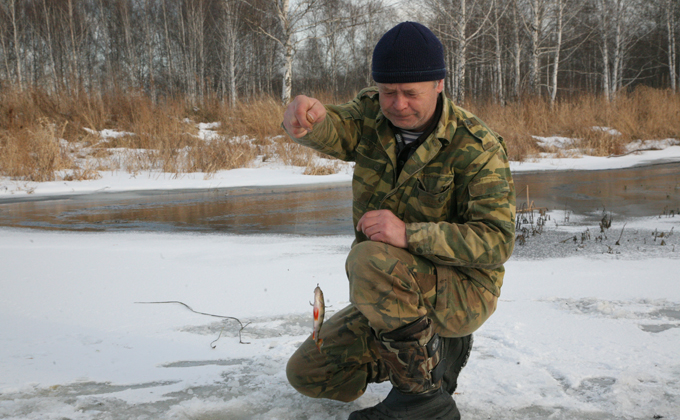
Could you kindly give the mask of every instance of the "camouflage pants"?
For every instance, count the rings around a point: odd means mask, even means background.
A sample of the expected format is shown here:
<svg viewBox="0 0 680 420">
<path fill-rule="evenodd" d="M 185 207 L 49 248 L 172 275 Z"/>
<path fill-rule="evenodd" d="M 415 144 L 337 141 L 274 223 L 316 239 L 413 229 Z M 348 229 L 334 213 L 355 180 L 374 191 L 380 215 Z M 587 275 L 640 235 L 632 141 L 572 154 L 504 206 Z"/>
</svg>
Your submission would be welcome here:
<svg viewBox="0 0 680 420">
<path fill-rule="evenodd" d="M 301 393 L 310 397 L 325 398 L 349 402 L 361 396 L 370 382 L 381 382 L 388 379 L 386 368 L 381 360 L 372 330 L 378 335 L 408 324 L 426 315 L 432 320 L 435 331 L 445 337 L 466 336 L 478 329 L 495 310 L 498 297 L 464 277 L 453 267 L 439 266 L 424 258 L 413 255 L 406 250 L 378 242 L 367 241 L 354 245 L 347 259 L 346 268 L 350 286 L 351 305 L 341 310 L 324 322 L 320 334 L 323 344 L 320 352 L 310 336 L 293 355 L 287 365 L 288 381 Z"/>
</svg>

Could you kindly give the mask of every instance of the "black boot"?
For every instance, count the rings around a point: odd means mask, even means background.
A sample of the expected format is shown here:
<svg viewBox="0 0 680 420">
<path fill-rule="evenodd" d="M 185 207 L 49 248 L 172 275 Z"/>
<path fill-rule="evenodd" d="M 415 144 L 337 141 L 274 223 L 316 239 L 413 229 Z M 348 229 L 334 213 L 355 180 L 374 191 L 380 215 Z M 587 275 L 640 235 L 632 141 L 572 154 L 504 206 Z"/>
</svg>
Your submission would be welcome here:
<svg viewBox="0 0 680 420">
<path fill-rule="evenodd" d="M 403 393 L 394 387 L 384 401 L 373 407 L 351 413 L 348 420 L 460 420 L 460 414 L 453 399 L 441 388 L 422 394 L 409 394 Z"/>
<path fill-rule="evenodd" d="M 378 338 L 378 345 L 382 359 L 388 370 L 393 389 L 384 401 L 373 407 L 354 412 L 350 415 L 349 420 L 392 420 L 396 419 L 411 420 L 429 420 L 433 419 L 450 420 L 460 420 L 460 414 L 451 396 L 442 389 L 442 378 L 448 365 L 442 358 L 442 341 L 434 331 L 428 318 L 423 318 L 389 333 L 383 334 Z"/>
<path fill-rule="evenodd" d="M 473 344 L 473 337 L 471 333 L 470 335 L 464 337 L 446 338 L 441 338 L 442 342 L 442 356 L 445 360 L 446 366 L 444 373 L 442 386 L 449 395 L 453 395 L 457 387 L 457 380 L 460 372 L 467 362 L 471 352 Z"/>
</svg>

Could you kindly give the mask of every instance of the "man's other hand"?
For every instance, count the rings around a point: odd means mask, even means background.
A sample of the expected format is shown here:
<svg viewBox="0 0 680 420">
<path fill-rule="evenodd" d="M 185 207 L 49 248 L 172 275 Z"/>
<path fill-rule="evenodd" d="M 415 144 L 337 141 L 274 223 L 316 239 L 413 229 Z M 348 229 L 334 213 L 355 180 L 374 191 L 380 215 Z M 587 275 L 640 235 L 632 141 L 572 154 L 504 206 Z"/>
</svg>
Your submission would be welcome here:
<svg viewBox="0 0 680 420">
<path fill-rule="evenodd" d="M 322 104 L 318 100 L 303 95 L 299 95 L 289 104 L 285 111 L 283 123 L 286 130 L 295 138 L 300 138 L 312 131 L 313 126 L 323 121 L 326 116 L 326 110 Z"/>
<path fill-rule="evenodd" d="M 388 244 L 401 248 L 408 248 L 405 223 L 389 210 L 372 210 L 363 215 L 357 224 L 357 231 L 361 231 L 372 241 L 382 242 Z"/>
</svg>

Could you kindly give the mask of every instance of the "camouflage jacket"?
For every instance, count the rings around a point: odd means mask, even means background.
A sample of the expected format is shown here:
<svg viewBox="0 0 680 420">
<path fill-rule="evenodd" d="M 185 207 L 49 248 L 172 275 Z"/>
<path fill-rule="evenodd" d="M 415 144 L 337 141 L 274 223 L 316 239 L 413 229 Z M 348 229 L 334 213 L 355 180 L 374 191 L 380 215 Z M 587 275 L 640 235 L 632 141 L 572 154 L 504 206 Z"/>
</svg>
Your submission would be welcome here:
<svg viewBox="0 0 680 420">
<path fill-rule="evenodd" d="M 327 105 L 327 118 L 305 136 L 294 141 L 345 161 L 355 161 L 352 186 L 354 227 L 365 212 L 378 209 L 389 209 L 406 223 L 408 248 L 411 253 L 425 257 L 439 266 L 451 266 L 498 297 L 504 274 L 503 263 L 510 257 L 514 246 L 515 224 L 515 194 L 504 141 L 473 115 L 454 105 L 452 101 L 445 98 L 441 118 L 435 131 L 420 145 L 407 162 L 397 178 L 396 173 L 396 141 L 386 118 L 380 111 L 377 88 L 363 89 L 350 103 L 339 105 Z M 367 240 L 362 232 L 356 232 L 356 243 Z"/>
</svg>

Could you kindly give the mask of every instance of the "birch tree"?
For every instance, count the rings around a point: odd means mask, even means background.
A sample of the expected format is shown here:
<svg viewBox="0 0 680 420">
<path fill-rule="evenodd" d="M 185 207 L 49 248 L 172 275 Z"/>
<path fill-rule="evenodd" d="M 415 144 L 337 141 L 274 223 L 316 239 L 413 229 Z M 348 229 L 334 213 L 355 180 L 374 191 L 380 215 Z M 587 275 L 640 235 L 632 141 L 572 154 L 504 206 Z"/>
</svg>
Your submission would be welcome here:
<svg viewBox="0 0 680 420">
<path fill-rule="evenodd" d="M 625 65 L 627 51 L 640 31 L 644 30 L 642 21 L 635 17 L 644 4 L 633 0 L 597 0 L 599 9 L 598 15 L 601 34 L 601 47 L 603 74 L 603 89 L 605 97 L 609 100 L 613 99 L 618 91 L 623 85 L 623 72 Z M 643 70 L 639 69 L 638 74 Z"/>
<path fill-rule="evenodd" d="M 531 43 L 531 50 L 530 55 L 531 59 L 529 80 L 530 90 L 532 94 L 541 95 L 541 84 L 540 80 L 541 72 L 541 57 L 545 54 L 546 50 L 544 43 L 544 37 L 546 21 L 545 19 L 548 0 L 529 0 L 529 9 L 530 16 L 525 20 L 525 25 L 530 35 Z"/>
<path fill-rule="evenodd" d="M 504 85 L 503 58 L 502 41 L 501 20 L 508 8 L 509 5 L 507 3 L 503 9 L 500 8 L 500 2 L 497 0 L 492 0 L 493 17 L 493 21 L 492 25 L 493 29 L 492 37 L 494 41 L 494 65 L 493 65 L 495 73 L 494 84 L 494 97 L 497 102 L 504 106 L 506 102 L 506 98 Z"/>
<path fill-rule="evenodd" d="M 19 22 L 20 18 L 19 14 L 20 12 L 17 8 L 17 0 L 6 0 L 2 6 L 2 11 L 6 17 L 5 21 L 9 23 L 8 27 L 11 29 L 11 37 L 15 63 L 16 80 L 19 90 L 23 90 L 23 73 L 24 71 L 21 50 L 21 44 Z M 5 60 L 6 70 L 8 77 L 10 73 L 9 46 L 8 37 L 3 34 L 2 44 L 5 55 Z"/>
<path fill-rule="evenodd" d="M 522 46 L 520 35 L 520 27 L 521 29 L 520 21 L 519 0 L 512 0 L 513 44 L 513 51 L 512 55 L 513 59 L 513 92 L 515 99 L 520 99 L 521 79 L 521 68 Z"/>
<path fill-rule="evenodd" d="M 276 41 L 282 50 L 284 64 L 283 73 L 281 95 L 281 99 L 284 104 L 289 102 L 291 97 L 292 89 L 293 61 L 299 45 L 308 38 L 303 34 L 312 28 L 305 20 L 316 4 L 318 0 L 302 0 L 291 6 L 291 0 L 275 0 L 274 9 L 273 11 L 257 7 L 251 3 L 255 8 L 267 15 L 273 16 L 276 23 L 277 32 L 271 28 L 260 25 L 255 26 L 258 31 Z"/>
<path fill-rule="evenodd" d="M 665 0 L 664 10 L 666 17 L 666 26 L 668 38 L 668 57 L 669 77 L 671 90 L 674 92 L 678 90 L 677 84 L 678 74 L 676 67 L 677 58 L 676 45 L 676 39 L 677 23 L 676 18 L 677 4 L 677 0 Z"/>
<path fill-rule="evenodd" d="M 236 107 L 238 95 L 236 85 L 236 66 L 237 68 L 236 58 L 238 46 L 239 34 L 241 27 L 242 18 L 241 13 L 242 5 L 240 1 L 236 0 L 222 0 L 222 6 L 224 10 L 224 16 L 222 25 L 223 35 L 224 56 L 223 65 L 225 71 L 227 82 L 227 96 L 232 107 Z"/>
<path fill-rule="evenodd" d="M 481 9 L 481 3 L 477 0 L 458 0 L 454 1 L 440 0 L 428 0 L 428 3 L 437 17 L 436 32 L 445 41 L 451 41 L 454 45 L 455 59 L 450 77 L 451 92 L 455 101 L 462 104 L 465 100 L 467 54 L 470 44 L 480 36 L 485 28 L 494 5 L 487 5 L 485 10 L 481 10 L 481 14 L 475 13 Z"/>
<path fill-rule="evenodd" d="M 552 47 L 552 65 L 550 82 L 548 86 L 550 96 L 551 104 L 555 103 L 558 91 L 559 76 L 565 43 L 576 39 L 584 34 L 574 34 L 572 29 L 574 28 L 573 22 L 577 19 L 583 6 L 582 2 L 570 0 L 553 0 L 552 7 L 554 44 Z"/>
</svg>

